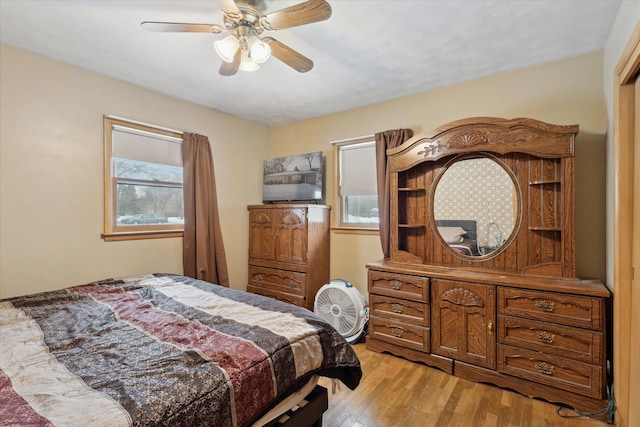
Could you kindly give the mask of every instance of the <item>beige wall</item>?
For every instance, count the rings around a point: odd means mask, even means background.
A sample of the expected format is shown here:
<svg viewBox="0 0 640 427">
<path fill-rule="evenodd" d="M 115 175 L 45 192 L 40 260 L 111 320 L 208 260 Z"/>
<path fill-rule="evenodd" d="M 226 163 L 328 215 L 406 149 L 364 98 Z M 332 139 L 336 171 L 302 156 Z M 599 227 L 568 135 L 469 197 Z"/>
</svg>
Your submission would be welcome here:
<svg viewBox="0 0 640 427">
<path fill-rule="evenodd" d="M 382 130 L 408 127 L 417 132 L 429 130 L 453 120 L 474 116 L 494 116 L 507 118 L 528 117 L 558 124 L 579 124 L 581 131 L 576 144 L 577 168 L 577 265 L 578 275 L 605 279 L 605 134 L 607 129 L 603 88 L 603 52 L 597 52 L 557 62 L 469 82 L 273 129 L 271 133 L 271 157 L 317 150 L 322 150 L 327 160 L 327 203 L 333 205 L 333 153 L 329 141 L 371 134 Z M 331 276 L 349 280 L 366 293 L 366 263 L 382 258 L 378 237 L 337 233 L 333 232 L 331 239 Z"/>
<path fill-rule="evenodd" d="M 272 129 L 255 124 L 5 46 L 0 46 L 0 190 L 0 297 L 35 292 L 106 277 L 154 271 L 181 272 L 181 239 L 170 239 L 106 243 L 99 238 L 102 228 L 102 114 L 108 114 L 208 135 L 212 143 L 219 194 L 220 213 L 233 288 L 245 289 L 247 276 L 247 204 L 260 203 L 262 161 L 270 157 L 322 150 L 327 164 L 326 203 L 333 205 L 333 152 L 329 141 L 371 134 L 382 130 L 406 127 L 422 132 L 456 119 L 473 116 L 528 117 L 559 124 L 581 124 L 577 145 L 578 206 L 577 259 L 579 275 L 605 279 L 604 224 L 604 140 L 607 127 L 603 91 L 603 52 L 598 52 L 536 67 L 516 71 Z M 331 233 L 331 276 L 351 280 L 361 291 L 366 292 L 366 263 L 382 257 L 378 236 Z"/>
<path fill-rule="evenodd" d="M 245 289 L 247 278 L 247 204 L 261 202 L 262 160 L 268 157 L 268 128 L 102 76 L 0 44 L 0 298 L 53 289 L 103 278 L 149 272 L 165 272 L 182 273 L 182 239 L 162 239 L 106 243 L 100 237 L 103 225 L 103 163 L 102 116 L 107 114 L 207 135 L 211 141 L 217 183 L 220 213 L 232 287 Z"/>
</svg>

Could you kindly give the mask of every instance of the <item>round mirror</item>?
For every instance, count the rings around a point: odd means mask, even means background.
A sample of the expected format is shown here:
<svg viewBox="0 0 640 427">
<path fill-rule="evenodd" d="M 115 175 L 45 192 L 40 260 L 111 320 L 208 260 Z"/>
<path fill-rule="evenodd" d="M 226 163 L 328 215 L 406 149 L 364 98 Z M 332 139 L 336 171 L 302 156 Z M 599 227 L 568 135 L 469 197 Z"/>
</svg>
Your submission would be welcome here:
<svg viewBox="0 0 640 427">
<path fill-rule="evenodd" d="M 448 163 L 434 185 L 433 198 L 433 226 L 441 241 L 454 255 L 474 259 L 485 259 L 495 256 L 507 247 L 519 226 L 520 194 L 516 179 L 510 169 L 502 162 L 488 154 L 470 156 L 460 156 Z"/>
</svg>

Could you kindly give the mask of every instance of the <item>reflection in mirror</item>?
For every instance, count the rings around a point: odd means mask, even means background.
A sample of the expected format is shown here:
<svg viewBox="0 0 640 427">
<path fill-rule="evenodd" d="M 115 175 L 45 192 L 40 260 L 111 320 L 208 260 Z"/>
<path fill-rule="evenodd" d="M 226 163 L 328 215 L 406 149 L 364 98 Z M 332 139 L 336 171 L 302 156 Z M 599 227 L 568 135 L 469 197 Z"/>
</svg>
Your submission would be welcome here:
<svg viewBox="0 0 640 427">
<path fill-rule="evenodd" d="M 511 176 L 497 161 L 488 157 L 465 158 L 452 162 L 439 179 L 433 198 L 433 213 L 436 226 L 441 238 L 459 255 L 478 257 L 492 254 L 502 247 L 514 231 L 518 216 L 518 192 Z"/>
</svg>

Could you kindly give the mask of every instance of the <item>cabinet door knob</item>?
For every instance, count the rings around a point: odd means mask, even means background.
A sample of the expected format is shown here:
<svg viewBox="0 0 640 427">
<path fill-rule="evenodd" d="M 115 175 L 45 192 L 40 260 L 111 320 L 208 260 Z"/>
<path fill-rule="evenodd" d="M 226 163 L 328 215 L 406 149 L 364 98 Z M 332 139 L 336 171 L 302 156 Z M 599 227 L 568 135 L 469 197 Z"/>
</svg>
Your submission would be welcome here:
<svg viewBox="0 0 640 427">
<path fill-rule="evenodd" d="M 390 284 L 393 289 L 396 290 L 400 290 L 402 287 L 402 282 L 397 280 L 392 280 Z"/>
<path fill-rule="evenodd" d="M 539 300 L 535 302 L 535 306 L 541 310 L 545 312 L 553 312 L 555 309 L 556 304 L 554 302 L 546 300 Z"/>
<path fill-rule="evenodd" d="M 489 333 L 491 334 L 493 331 L 493 322 L 489 322 L 487 328 Z"/>
<path fill-rule="evenodd" d="M 536 337 L 541 341 L 545 343 L 551 343 L 555 342 L 556 338 L 555 335 L 545 331 L 540 331 L 536 332 Z"/>
<path fill-rule="evenodd" d="M 536 362 L 534 365 L 537 370 L 541 373 L 548 375 L 553 375 L 555 372 L 555 367 L 545 362 Z"/>
</svg>

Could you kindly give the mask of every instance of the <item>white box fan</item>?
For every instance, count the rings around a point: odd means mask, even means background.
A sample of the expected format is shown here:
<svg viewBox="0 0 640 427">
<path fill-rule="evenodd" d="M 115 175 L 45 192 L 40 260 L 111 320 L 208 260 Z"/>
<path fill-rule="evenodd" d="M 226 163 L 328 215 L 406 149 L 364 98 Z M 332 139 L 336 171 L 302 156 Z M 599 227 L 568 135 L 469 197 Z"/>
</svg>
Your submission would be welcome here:
<svg viewBox="0 0 640 427">
<path fill-rule="evenodd" d="M 369 308 L 367 303 L 362 294 L 349 282 L 343 279 L 334 279 L 322 286 L 316 295 L 314 305 L 314 312 L 320 317 L 335 328 L 347 341 L 352 344 L 358 341 L 364 332 L 369 316 Z"/>
</svg>

